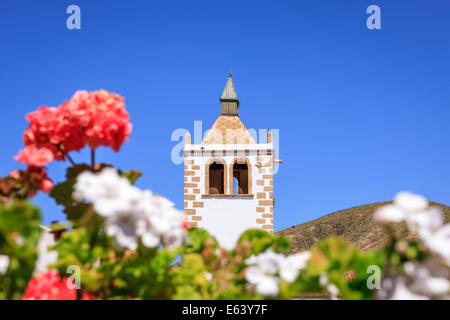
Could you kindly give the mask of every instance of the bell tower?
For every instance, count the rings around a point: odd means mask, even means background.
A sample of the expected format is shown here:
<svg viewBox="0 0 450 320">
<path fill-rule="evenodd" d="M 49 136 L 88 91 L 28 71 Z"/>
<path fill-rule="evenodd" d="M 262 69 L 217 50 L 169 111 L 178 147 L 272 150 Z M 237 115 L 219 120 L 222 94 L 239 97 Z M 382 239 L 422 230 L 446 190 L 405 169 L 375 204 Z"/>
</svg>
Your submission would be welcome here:
<svg viewBox="0 0 450 320">
<path fill-rule="evenodd" d="M 274 159 L 274 151 L 271 131 L 269 132 L 265 143 L 257 143 L 239 118 L 239 102 L 230 72 L 224 90 L 220 99 L 220 114 L 210 130 L 200 144 L 191 144 L 191 137 L 188 133 L 185 138 L 184 159 L 184 210 L 189 226 L 202 228 L 214 235 L 221 245 L 228 248 L 232 248 L 240 235 L 247 229 L 259 228 L 273 233 L 274 196 L 273 189 L 273 173 L 274 163 L 280 161 Z"/>
</svg>

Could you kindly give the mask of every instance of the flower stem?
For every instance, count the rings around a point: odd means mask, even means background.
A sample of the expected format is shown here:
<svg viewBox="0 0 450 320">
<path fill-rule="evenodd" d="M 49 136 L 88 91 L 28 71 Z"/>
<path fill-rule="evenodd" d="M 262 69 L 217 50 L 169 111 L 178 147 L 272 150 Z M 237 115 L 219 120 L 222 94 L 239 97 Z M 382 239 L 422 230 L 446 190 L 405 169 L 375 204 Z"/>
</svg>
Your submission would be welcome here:
<svg viewBox="0 0 450 320">
<path fill-rule="evenodd" d="M 76 164 L 69 154 L 67 152 L 65 155 L 69 161 L 72 165 L 72 166 L 76 166 Z"/>
<path fill-rule="evenodd" d="M 95 169 L 94 170 L 95 166 L 95 149 L 91 149 L 91 168 L 93 172 Z"/>
</svg>

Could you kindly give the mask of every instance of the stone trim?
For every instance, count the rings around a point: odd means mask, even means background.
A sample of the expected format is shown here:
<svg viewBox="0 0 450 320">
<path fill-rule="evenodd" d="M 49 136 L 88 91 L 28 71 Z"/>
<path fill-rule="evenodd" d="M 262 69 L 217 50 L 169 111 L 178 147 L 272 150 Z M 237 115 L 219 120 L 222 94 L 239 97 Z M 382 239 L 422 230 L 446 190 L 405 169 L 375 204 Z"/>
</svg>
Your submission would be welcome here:
<svg viewBox="0 0 450 320">
<path fill-rule="evenodd" d="M 184 187 L 187 188 L 197 188 L 197 184 L 195 183 L 184 183 Z"/>
<path fill-rule="evenodd" d="M 264 156 L 269 156 L 274 153 L 273 149 L 265 149 L 261 150 L 257 149 L 247 149 L 241 148 L 243 149 L 215 149 L 207 150 L 209 149 L 201 150 L 203 149 L 195 150 L 184 150 L 182 151 L 185 158 L 192 156 L 201 156 L 206 157 L 217 156 L 215 157 L 224 156 L 228 156 L 232 155 L 237 156 L 247 156 L 251 155 Z"/>
<path fill-rule="evenodd" d="M 202 202 L 198 202 L 194 201 L 193 203 L 193 207 L 196 208 L 202 208 L 204 207 L 204 203 Z"/>
<path fill-rule="evenodd" d="M 262 157 L 258 157 L 256 161 L 262 163 L 258 168 L 259 180 L 256 181 L 256 190 L 255 192 L 257 196 L 258 204 L 256 208 L 257 217 L 256 221 L 260 229 L 273 233 L 273 211 L 274 207 L 273 186 L 273 158 L 271 155 L 269 160 Z"/>
<path fill-rule="evenodd" d="M 271 206 L 273 205 L 273 201 L 271 200 L 259 200 L 258 203 L 259 206 Z"/>
<path fill-rule="evenodd" d="M 252 198 L 255 196 L 252 194 L 204 194 L 203 193 L 202 198 Z"/>
</svg>

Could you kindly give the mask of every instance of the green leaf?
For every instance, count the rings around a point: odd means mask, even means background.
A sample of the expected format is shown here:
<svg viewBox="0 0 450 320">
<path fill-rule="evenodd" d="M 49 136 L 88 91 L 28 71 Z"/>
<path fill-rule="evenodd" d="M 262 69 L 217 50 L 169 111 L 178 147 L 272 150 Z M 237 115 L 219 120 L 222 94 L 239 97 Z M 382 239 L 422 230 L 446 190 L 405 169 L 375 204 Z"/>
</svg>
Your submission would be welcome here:
<svg viewBox="0 0 450 320">
<path fill-rule="evenodd" d="M 68 207 L 70 207 L 73 203 L 72 197 L 74 181 L 73 180 L 69 180 L 62 183 L 60 183 L 54 186 L 49 195 L 53 198 L 54 198 L 57 203 L 58 204 L 62 205 L 67 208 Z"/>
<path fill-rule="evenodd" d="M 290 243 L 288 238 L 284 236 L 273 235 L 270 233 L 260 229 L 250 229 L 243 233 L 240 237 L 238 241 L 236 246 L 235 251 L 239 250 L 241 246 L 245 245 L 246 243 L 250 245 L 252 254 L 258 254 L 264 251 L 270 247 L 272 247 L 274 251 L 279 252 L 287 252 L 290 247 Z M 246 254 L 247 257 L 251 254 Z"/>
<path fill-rule="evenodd" d="M 218 243 L 216 239 L 212 236 L 205 230 L 200 229 L 196 228 L 189 228 L 188 231 L 190 242 L 187 246 L 186 244 L 186 249 L 185 249 L 187 253 L 197 253 L 201 252 L 204 248 L 204 245 L 207 240 L 212 241 L 213 245 L 213 249 L 214 248 L 218 247 Z"/>
<path fill-rule="evenodd" d="M 151 260 L 150 265 L 152 269 L 152 271 L 156 273 L 157 274 L 164 274 L 168 272 L 170 268 L 171 264 L 179 254 L 179 250 L 159 249 L 153 259 Z"/>
<path fill-rule="evenodd" d="M 177 287 L 176 291 L 172 298 L 174 300 L 203 300 L 203 299 L 202 295 L 191 286 L 187 284 L 182 286 Z"/>
<path fill-rule="evenodd" d="M 16 200 L 7 204 L 0 203 L 0 254 L 8 256 L 10 260 L 6 274 L 0 276 L 0 300 L 5 299 L 20 299 L 28 282 L 31 278 L 34 269 L 37 256 L 37 246 L 42 230 L 40 226 L 41 220 L 41 216 L 39 210 L 29 202 Z"/>
<path fill-rule="evenodd" d="M 319 242 L 311 249 L 311 257 L 308 263 L 308 269 L 300 276 L 306 284 L 307 281 L 317 282 L 321 274 L 325 273 L 328 277 L 329 281 L 337 286 L 343 299 L 373 299 L 374 291 L 369 290 L 366 283 L 368 278 L 371 274 L 367 272 L 369 266 L 375 265 L 383 269 L 385 258 L 384 251 L 363 253 L 355 246 L 342 239 L 336 238 L 330 238 Z M 345 276 L 353 272 L 354 278 L 350 279 Z"/>
<path fill-rule="evenodd" d="M 90 168 L 88 165 L 84 164 L 80 164 L 68 168 L 66 172 L 66 179 L 69 180 L 76 180 L 79 174 L 83 173 L 82 172 L 90 170 Z"/>
</svg>

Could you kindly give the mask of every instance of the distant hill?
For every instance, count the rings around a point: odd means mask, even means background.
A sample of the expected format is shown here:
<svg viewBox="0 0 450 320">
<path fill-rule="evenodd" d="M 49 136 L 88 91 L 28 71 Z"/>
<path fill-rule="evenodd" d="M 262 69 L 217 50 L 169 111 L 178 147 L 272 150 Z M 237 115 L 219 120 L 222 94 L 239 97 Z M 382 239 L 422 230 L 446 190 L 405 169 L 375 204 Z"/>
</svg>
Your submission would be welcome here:
<svg viewBox="0 0 450 320">
<path fill-rule="evenodd" d="M 333 236 L 338 236 L 353 243 L 364 251 L 380 248 L 386 243 L 387 237 L 382 227 L 374 223 L 373 218 L 373 212 L 379 207 L 392 203 L 392 201 L 386 201 L 354 207 L 329 214 L 318 219 L 279 231 L 277 234 L 288 236 L 291 240 L 293 251 L 304 250 L 308 249 L 318 241 Z M 430 206 L 438 206 L 443 210 L 446 224 L 450 222 L 450 207 L 439 203 L 430 202 Z M 399 226 L 396 231 L 398 233 L 403 232 L 402 227 Z"/>
</svg>

